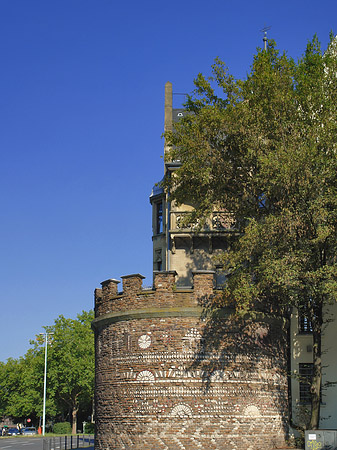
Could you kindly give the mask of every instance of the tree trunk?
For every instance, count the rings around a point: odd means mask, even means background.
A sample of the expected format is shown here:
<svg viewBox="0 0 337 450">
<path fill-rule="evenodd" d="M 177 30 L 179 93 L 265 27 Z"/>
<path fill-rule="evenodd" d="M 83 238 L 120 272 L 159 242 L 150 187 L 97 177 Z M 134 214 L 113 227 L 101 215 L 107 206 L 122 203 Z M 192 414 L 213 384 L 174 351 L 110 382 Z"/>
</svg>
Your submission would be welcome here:
<svg viewBox="0 0 337 450">
<path fill-rule="evenodd" d="M 72 434 L 75 435 L 77 434 L 77 416 L 78 408 L 74 407 L 72 409 Z"/>
<path fill-rule="evenodd" d="M 320 416 L 321 393 L 322 377 L 321 343 L 321 338 L 323 319 L 322 315 L 323 313 L 321 304 L 314 312 L 312 324 L 313 328 L 313 374 L 311 386 L 312 403 L 310 424 L 309 427 L 314 430 L 319 428 Z"/>
</svg>

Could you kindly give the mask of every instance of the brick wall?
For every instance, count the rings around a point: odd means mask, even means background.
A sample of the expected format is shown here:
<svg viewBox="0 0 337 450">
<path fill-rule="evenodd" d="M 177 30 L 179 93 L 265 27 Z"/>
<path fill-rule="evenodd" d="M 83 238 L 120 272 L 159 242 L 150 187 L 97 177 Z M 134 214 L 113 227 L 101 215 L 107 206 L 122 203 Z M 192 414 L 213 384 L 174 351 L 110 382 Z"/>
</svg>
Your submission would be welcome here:
<svg viewBox="0 0 337 450">
<path fill-rule="evenodd" d="M 102 283 L 102 289 L 95 290 L 95 305 L 96 317 L 94 321 L 96 356 L 96 449 L 103 450 L 123 449 L 146 450 L 189 449 L 254 450 L 271 449 L 284 446 L 286 433 L 287 391 L 285 344 L 280 324 L 276 322 L 248 321 L 241 323 L 232 320 L 226 312 L 222 312 L 214 318 L 204 318 L 200 301 L 213 294 L 213 274 L 209 272 L 198 272 L 194 274 L 194 289 L 181 291 L 175 287 L 175 272 L 157 272 L 155 276 L 154 289 L 150 291 L 142 290 L 142 276 L 138 274 L 123 278 L 123 294 L 117 294 L 117 280 L 108 280 Z"/>
</svg>

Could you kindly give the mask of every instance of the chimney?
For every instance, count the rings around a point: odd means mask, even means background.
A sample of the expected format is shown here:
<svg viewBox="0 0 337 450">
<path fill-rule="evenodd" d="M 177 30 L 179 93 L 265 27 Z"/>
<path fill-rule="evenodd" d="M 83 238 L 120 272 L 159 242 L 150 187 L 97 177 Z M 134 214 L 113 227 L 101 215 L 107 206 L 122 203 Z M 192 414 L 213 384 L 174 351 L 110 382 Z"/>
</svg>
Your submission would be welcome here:
<svg viewBox="0 0 337 450">
<path fill-rule="evenodd" d="M 172 131 L 173 119 L 172 115 L 173 105 L 173 96 L 172 83 L 168 81 L 165 85 L 165 106 L 164 127 L 164 132 L 168 131 Z M 164 148 L 164 155 L 167 155 L 166 154 L 169 149 L 165 139 Z"/>
</svg>

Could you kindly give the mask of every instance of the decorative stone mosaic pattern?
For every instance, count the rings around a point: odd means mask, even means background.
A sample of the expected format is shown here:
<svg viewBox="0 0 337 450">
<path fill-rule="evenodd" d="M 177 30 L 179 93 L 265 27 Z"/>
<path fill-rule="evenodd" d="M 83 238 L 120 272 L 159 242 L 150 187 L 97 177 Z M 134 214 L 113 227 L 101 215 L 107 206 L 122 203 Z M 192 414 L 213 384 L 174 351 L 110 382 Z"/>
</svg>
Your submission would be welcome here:
<svg viewBox="0 0 337 450">
<path fill-rule="evenodd" d="M 242 329 L 223 319 L 212 323 L 188 316 L 185 307 L 197 305 L 197 291 L 187 295 L 173 289 L 174 278 L 170 272 L 161 272 L 157 284 L 165 285 L 165 290 L 142 293 L 137 276 L 128 280 L 129 291 L 123 286 L 125 309 L 130 303 L 130 294 L 134 297 L 132 301 L 143 312 L 147 305 L 159 304 L 174 307 L 174 317 L 159 317 L 157 309 L 148 308 L 148 317 L 121 319 L 112 318 L 114 298 L 121 307 L 121 298 L 109 288 L 109 296 L 103 299 L 101 290 L 96 290 L 96 318 L 94 322 L 96 353 L 96 450 L 130 449 L 139 450 L 213 449 L 218 450 L 266 450 L 284 446 L 286 437 L 287 385 L 283 341 L 279 339 L 282 334 L 275 325 L 253 324 Z M 204 295 L 210 285 L 209 274 L 205 274 L 205 285 L 200 273 L 198 283 Z"/>
<path fill-rule="evenodd" d="M 151 337 L 148 335 L 143 335 L 138 338 L 138 344 L 140 348 L 144 349 L 148 348 L 151 344 Z"/>
</svg>

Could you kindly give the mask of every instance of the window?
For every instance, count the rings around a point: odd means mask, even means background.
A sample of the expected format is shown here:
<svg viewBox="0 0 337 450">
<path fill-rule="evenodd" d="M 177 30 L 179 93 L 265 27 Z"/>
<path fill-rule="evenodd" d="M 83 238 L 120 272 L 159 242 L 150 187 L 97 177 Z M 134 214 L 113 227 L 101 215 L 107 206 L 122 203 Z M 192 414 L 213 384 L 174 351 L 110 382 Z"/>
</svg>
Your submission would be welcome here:
<svg viewBox="0 0 337 450">
<path fill-rule="evenodd" d="M 162 250 L 160 249 L 155 249 L 154 260 L 154 270 L 162 271 Z"/>
<path fill-rule="evenodd" d="M 155 230 L 156 234 L 159 234 L 163 232 L 163 202 L 158 202 L 156 205 L 156 228 Z"/>
<path fill-rule="evenodd" d="M 310 404 L 311 402 L 311 395 L 310 388 L 313 375 L 313 364 L 311 363 L 300 363 L 299 366 L 299 387 L 300 399 L 300 403 L 305 404 Z"/>
<path fill-rule="evenodd" d="M 312 333 L 312 323 L 310 319 L 309 319 L 307 315 L 300 313 L 299 314 L 298 323 L 299 333 L 303 334 L 307 334 Z"/>
</svg>

